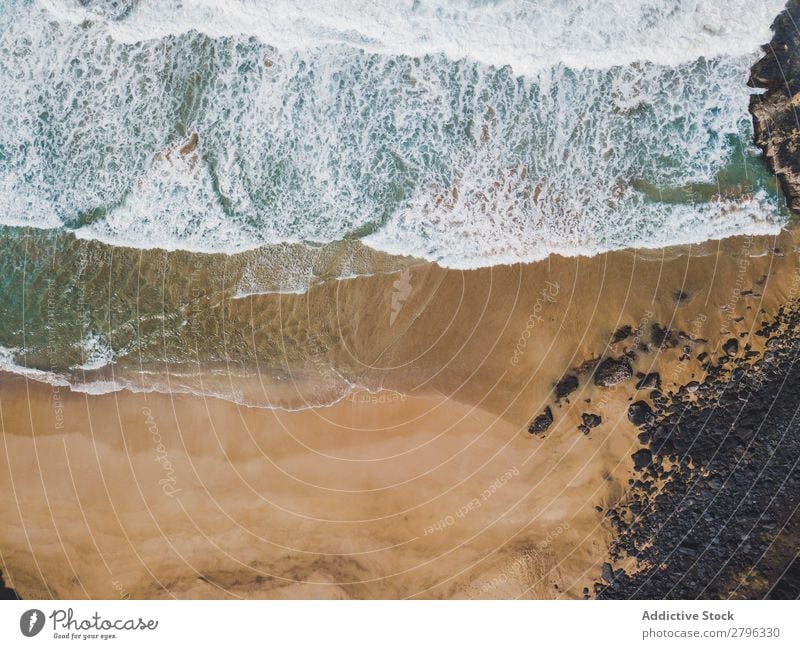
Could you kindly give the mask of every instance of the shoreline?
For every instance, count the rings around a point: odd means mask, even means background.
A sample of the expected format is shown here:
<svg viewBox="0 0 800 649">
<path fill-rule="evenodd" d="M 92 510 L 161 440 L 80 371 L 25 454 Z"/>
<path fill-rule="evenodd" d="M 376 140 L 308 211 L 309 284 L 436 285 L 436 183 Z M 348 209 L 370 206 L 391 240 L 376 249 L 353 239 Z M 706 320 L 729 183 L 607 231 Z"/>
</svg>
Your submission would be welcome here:
<svg viewBox="0 0 800 649">
<path fill-rule="evenodd" d="M 141 391 L 219 396 L 247 406 L 294 409 L 335 402 L 354 389 L 412 391 L 420 387 L 449 392 L 456 381 L 467 403 L 483 398 L 469 386 L 472 374 L 495 374 L 510 361 L 509 372 L 524 383 L 523 372 L 542 361 L 528 345 L 532 338 L 553 340 L 546 353 L 564 372 L 601 351 L 617 328 L 636 324 L 652 303 L 652 317 L 663 324 L 692 322 L 707 305 L 726 306 L 738 291 L 753 290 L 756 268 L 766 277 L 772 268 L 789 268 L 794 262 L 794 234 L 791 228 L 774 236 L 740 236 L 696 246 L 673 247 L 659 251 L 617 251 L 587 258 L 554 256 L 540 262 L 462 271 L 449 270 L 430 263 L 416 263 L 401 270 L 317 283 L 304 293 L 263 293 L 240 297 L 235 289 L 242 281 L 220 256 L 193 261 L 189 254 L 141 260 L 140 251 L 117 251 L 107 257 L 103 247 L 91 246 L 85 253 L 95 263 L 95 278 L 76 271 L 72 283 L 60 284 L 18 324 L 19 349 L 27 341 L 27 363 L 43 369 L 22 370 L 58 382 L 69 377 L 91 393 L 111 392 L 118 385 Z M 494 360 L 479 354 L 476 373 L 451 361 L 473 353 L 484 340 L 502 355 Z M 563 330 L 575 328 L 568 321 L 585 322 L 598 316 L 602 320 L 583 332 L 581 346 L 570 349 Z M 113 363 L 93 369 L 78 369 L 92 352 Z M 135 285 L 129 281 L 126 270 L 133 263 L 141 270 Z M 703 275 L 720 277 L 707 289 L 699 279 Z M 85 281 L 78 303 L 68 297 Z M 687 299 L 677 304 L 673 293 L 686 290 Z M 738 286 L 727 286 L 726 274 L 737 277 Z M 463 342 L 450 334 L 455 328 L 468 337 Z M 202 265 L 186 277 L 185 270 L 202 261 Z M 613 274 L 623 279 L 618 287 L 611 284 Z M 496 339 L 484 331 L 495 326 Z M 725 320 L 712 314 L 714 325 Z M 128 323 L 128 316 L 138 323 L 134 329 Z M 12 303 L 26 299 L 12 295 Z M 46 273 L 39 281 L 52 282 Z"/>
<path fill-rule="evenodd" d="M 601 578 L 617 533 L 603 513 L 621 501 L 633 476 L 639 430 L 628 419 L 629 404 L 650 389 L 636 387 L 656 374 L 665 394 L 706 376 L 700 354 L 716 356 L 732 334 L 759 355 L 765 346 L 753 331 L 800 288 L 794 231 L 774 237 L 736 237 L 702 249 L 702 255 L 666 253 L 645 258 L 622 251 L 591 259 L 552 259 L 535 264 L 460 273 L 429 265 L 415 268 L 406 278 L 412 289 L 398 301 L 394 276 L 363 277 L 316 286 L 305 296 L 253 296 L 225 309 L 229 337 L 238 321 L 250 327 L 264 314 L 279 313 L 275 331 L 296 328 L 281 357 L 301 359 L 302 373 L 261 370 L 242 391 L 257 395 L 277 384 L 302 402 L 335 375 L 358 376 L 377 393 L 359 392 L 332 405 L 292 411 L 242 407 L 221 399 L 190 395 L 119 392 L 95 396 L 63 390 L 55 402 L 51 386 L 7 376 L 0 379 L 3 438 L 0 484 L 10 494 L 0 515 L 0 544 L 5 580 L 23 597 L 174 597 L 584 597 Z M 604 359 L 625 359 L 631 368 L 617 381 L 598 380 Z M 548 407 L 553 418 L 544 431 L 531 434 L 527 428 Z M 215 375 L 203 376 L 200 359 L 198 379 L 206 388 Z M 566 395 L 562 382 L 569 375 L 577 380 Z M 305 321 L 311 335 L 295 331 Z M 232 383 L 225 372 L 213 380 Z"/>
</svg>

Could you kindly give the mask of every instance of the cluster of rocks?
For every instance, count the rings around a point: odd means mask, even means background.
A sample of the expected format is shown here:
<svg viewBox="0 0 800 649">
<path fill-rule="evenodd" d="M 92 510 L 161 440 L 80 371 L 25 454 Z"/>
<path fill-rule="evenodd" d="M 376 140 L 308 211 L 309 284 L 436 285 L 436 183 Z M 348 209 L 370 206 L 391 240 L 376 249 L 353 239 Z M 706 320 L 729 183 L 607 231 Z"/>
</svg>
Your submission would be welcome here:
<svg viewBox="0 0 800 649">
<path fill-rule="evenodd" d="M 715 362 L 705 352 L 696 358 L 705 365 L 706 379 L 689 383 L 673 393 L 663 394 L 654 386 L 649 395 L 652 407 L 644 400 L 630 405 L 629 420 L 640 428 L 641 448 L 633 454 L 636 477 L 630 480 L 627 493 L 620 503 L 604 512 L 615 534 L 610 561 L 602 570 L 602 581 L 594 586 L 596 598 L 707 598 L 800 597 L 800 563 L 796 556 L 800 521 L 800 369 L 800 316 L 784 306 L 773 323 L 764 322 L 757 334 L 767 339 L 763 357 L 733 338 L 727 340 Z M 637 571 L 629 574 L 612 565 L 627 556 L 636 559 Z"/>
<path fill-rule="evenodd" d="M 756 334 L 766 341 L 763 355 L 730 336 L 715 353 L 692 351 L 699 340 L 654 323 L 645 342 L 641 333 L 626 325 L 612 334 L 613 344 L 636 336 L 635 341 L 620 354 L 590 360 L 571 370 L 554 387 L 555 404 L 568 399 L 586 380 L 603 389 L 631 381 L 648 396 L 628 405 L 628 420 L 639 429 L 640 448 L 631 453 L 634 475 L 622 500 L 608 511 L 598 507 L 598 514 L 606 517 L 615 536 L 609 562 L 602 567 L 602 581 L 594 585 L 595 598 L 800 597 L 800 560 L 796 560 L 796 540 L 800 531 L 800 456 L 800 391 L 795 389 L 800 382 L 800 319 L 797 308 L 781 307 L 773 321 L 763 321 Z M 659 373 L 634 373 L 633 364 L 640 353 L 681 346 L 680 359 L 693 357 L 702 367 L 705 379 L 691 381 L 672 392 L 663 392 Z M 529 424 L 531 434 L 543 435 L 554 422 L 553 408 L 548 406 Z M 599 414 L 583 412 L 578 429 L 585 434 L 603 422 Z M 629 574 L 614 565 L 626 558 L 635 558 L 638 570 Z"/>
<path fill-rule="evenodd" d="M 668 349 L 684 343 L 683 358 L 689 355 L 693 341 L 688 335 L 681 331 L 675 331 L 654 322 L 650 328 L 649 342 L 640 341 L 641 332 L 628 325 L 620 327 L 611 335 L 611 343 L 616 344 L 635 336 L 637 340 L 636 349 L 627 349 L 620 355 L 588 360 L 564 375 L 554 386 L 555 403 L 559 404 L 563 400 L 569 401 L 569 396 L 580 388 L 580 377 L 586 375 L 598 387 L 607 388 L 626 383 L 636 378 L 636 389 L 660 388 L 661 381 L 658 373 L 639 373 L 634 375 L 633 363 L 640 352 L 648 352 L 654 349 Z M 544 435 L 554 421 L 552 408 L 548 405 L 541 413 L 535 416 L 528 426 L 528 433 L 535 435 Z M 591 412 L 586 412 L 581 415 L 582 423 L 577 427 L 582 433 L 587 434 L 602 422 L 601 416 Z"/>
<path fill-rule="evenodd" d="M 578 427 L 580 431 L 584 434 L 589 434 L 590 430 L 598 426 L 602 423 L 602 419 L 600 415 L 592 413 L 582 413 L 581 417 L 582 423 Z"/>
</svg>

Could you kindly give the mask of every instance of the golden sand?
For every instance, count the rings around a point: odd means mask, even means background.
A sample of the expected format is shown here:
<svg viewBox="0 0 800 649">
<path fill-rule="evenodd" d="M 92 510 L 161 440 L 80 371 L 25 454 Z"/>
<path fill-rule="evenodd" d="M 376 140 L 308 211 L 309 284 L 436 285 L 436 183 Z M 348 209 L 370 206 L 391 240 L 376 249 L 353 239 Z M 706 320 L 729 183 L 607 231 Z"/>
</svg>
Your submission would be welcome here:
<svg viewBox="0 0 800 649">
<path fill-rule="evenodd" d="M 636 429 L 626 419 L 627 406 L 636 393 L 633 381 L 613 388 L 595 387 L 586 371 L 570 400 L 555 404 L 552 387 L 567 371 L 602 357 L 636 351 L 635 372 L 660 372 L 664 391 L 703 377 L 697 354 L 716 351 L 731 336 L 759 351 L 764 340 L 753 334 L 800 286 L 794 233 L 785 231 L 778 237 L 740 237 L 697 246 L 655 251 L 621 251 L 589 258 L 552 257 L 544 262 L 460 272 L 420 263 L 401 271 L 322 282 L 305 294 L 271 294 L 225 299 L 222 311 L 262 354 L 256 367 L 209 368 L 200 363 L 180 383 L 197 391 L 223 393 L 232 386 L 241 403 L 279 402 L 284 408 L 247 407 L 224 399 L 181 394 L 119 392 L 92 396 L 8 375 L 1 380 L 0 551 L 4 576 L 23 597 L 92 597 L 439 598 L 578 597 L 598 579 L 611 534 L 601 509 L 621 498 L 634 474 L 630 454 L 638 448 Z M 661 350 L 648 342 L 655 323 L 686 334 L 677 347 Z M 556 420 L 544 436 L 529 435 L 526 425 L 549 404 Z M 583 411 L 602 415 L 603 423 L 586 436 L 577 429 Z M 613 344 L 613 332 L 626 324 L 640 333 Z"/>
</svg>

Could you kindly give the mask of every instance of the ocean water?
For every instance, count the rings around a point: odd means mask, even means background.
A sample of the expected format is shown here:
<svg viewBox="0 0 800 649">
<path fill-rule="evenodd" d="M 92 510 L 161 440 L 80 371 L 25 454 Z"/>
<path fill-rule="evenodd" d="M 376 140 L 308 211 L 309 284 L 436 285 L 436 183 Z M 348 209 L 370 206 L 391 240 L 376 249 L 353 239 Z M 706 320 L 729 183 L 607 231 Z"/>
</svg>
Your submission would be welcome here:
<svg viewBox="0 0 800 649">
<path fill-rule="evenodd" d="M 627 247 L 654 248 L 744 234 L 776 233 L 788 218 L 782 199 L 753 146 L 747 75 L 784 0 L 535 0 L 268 1 L 264 0 L 0 0 L 0 283 L 0 367 L 56 383 L 94 374 L 125 359 L 144 367 L 167 362 L 173 370 L 192 362 L 246 364 L 279 357 L 280 322 L 251 349 L 247 344 L 249 321 L 243 316 L 229 338 L 217 336 L 226 300 L 259 293 L 302 292 L 319 279 L 394 269 L 385 255 L 422 258 L 458 269 L 544 259 L 550 254 L 587 255 Z M 198 339 L 222 341 L 198 349 Z"/>
<path fill-rule="evenodd" d="M 0 224 L 60 229 L 115 245 L 230 253 L 271 244 L 336 241 L 356 238 L 381 251 L 423 257 L 459 269 L 539 259 L 552 253 L 587 254 L 628 246 L 654 247 L 717 238 L 740 232 L 774 232 L 785 216 L 750 147 L 747 76 L 783 0 L 606 0 L 586 4 L 569 0 L 507 1 L 298 2 L 255 0 L 1 0 L 0 35 Z"/>
</svg>

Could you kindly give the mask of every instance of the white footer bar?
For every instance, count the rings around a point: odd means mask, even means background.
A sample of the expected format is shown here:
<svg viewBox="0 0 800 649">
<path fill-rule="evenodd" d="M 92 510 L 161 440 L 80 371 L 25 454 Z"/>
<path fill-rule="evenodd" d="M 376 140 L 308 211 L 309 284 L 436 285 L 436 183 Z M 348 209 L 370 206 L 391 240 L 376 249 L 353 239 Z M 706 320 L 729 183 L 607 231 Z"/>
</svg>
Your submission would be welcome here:
<svg viewBox="0 0 800 649">
<path fill-rule="evenodd" d="M 658 646 L 735 647 L 800 647 L 800 603 L 796 601 L 660 602 L 455 601 L 443 602 L 407 601 L 270 601 L 99 601 L 93 602 L 11 601 L 0 604 L 0 647 L 94 646 L 98 643 L 114 647 L 227 647 L 331 647 L 380 649 L 441 647 L 460 649 L 507 646 L 520 647 L 637 647 Z"/>
</svg>

